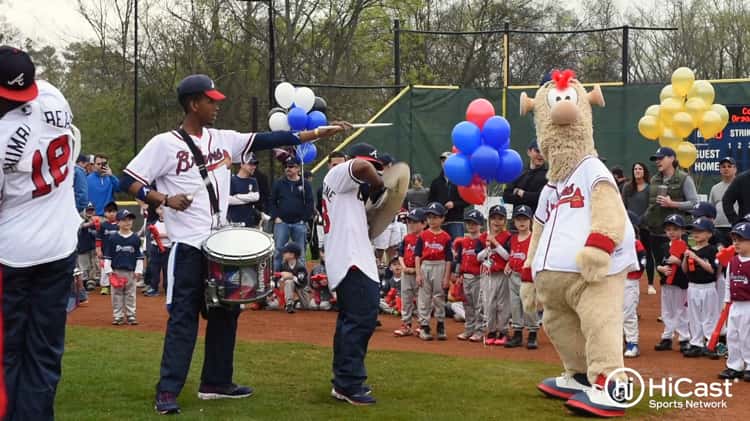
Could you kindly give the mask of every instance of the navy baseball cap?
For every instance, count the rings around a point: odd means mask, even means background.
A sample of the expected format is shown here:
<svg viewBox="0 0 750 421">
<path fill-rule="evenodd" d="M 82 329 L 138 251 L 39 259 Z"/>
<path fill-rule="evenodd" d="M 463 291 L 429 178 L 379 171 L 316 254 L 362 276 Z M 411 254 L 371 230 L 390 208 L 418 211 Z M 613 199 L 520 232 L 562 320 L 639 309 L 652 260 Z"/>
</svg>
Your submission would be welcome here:
<svg viewBox="0 0 750 421">
<path fill-rule="evenodd" d="M 92 202 L 88 202 L 86 207 L 85 210 L 94 210 L 95 208 L 94 204 Z"/>
<path fill-rule="evenodd" d="M 696 218 L 690 226 L 690 229 L 696 231 L 705 231 L 714 232 L 714 224 L 709 218 L 705 217 Z"/>
<path fill-rule="evenodd" d="M 123 220 L 127 218 L 131 219 L 135 219 L 136 215 L 126 209 L 122 209 L 117 212 L 116 219 L 119 221 Z"/>
<path fill-rule="evenodd" d="M 470 211 L 464 216 L 464 221 L 467 222 L 473 222 L 480 225 L 484 224 L 485 220 L 483 214 L 478 210 L 475 209 Z"/>
<path fill-rule="evenodd" d="M 285 253 L 292 253 L 296 255 L 294 256 L 300 256 L 301 254 L 301 249 L 299 245 L 293 242 L 290 242 L 285 245 L 281 250 L 282 254 Z"/>
<path fill-rule="evenodd" d="M 529 150 L 533 149 L 537 151 L 539 151 L 539 148 L 537 139 L 532 139 L 527 148 Z"/>
<path fill-rule="evenodd" d="M 690 212 L 695 218 L 702 217 L 707 217 L 712 219 L 716 219 L 717 211 L 715 206 L 708 202 L 698 202 Z"/>
<path fill-rule="evenodd" d="M 651 161 L 654 161 L 659 160 L 665 157 L 674 157 L 676 156 L 675 152 L 672 148 L 666 147 L 660 147 L 650 158 Z"/>
<path fill-rule="evenodd" d="M 440 203 L 436 202 L 430 202 L 424 209 L 425 216 L 426 215 L 431 215 L 429 214 L 440 216 L 444 216 L 446 212 L 446 208 Z"/>
<path fill-rule="evenodd" d="M 377 150 L 372 145 L 365 143 L 359 143 L 350 147 L 347 151 L 347 155 L 351 158 L 357 158 L 365 160 L 372 163 L 376 169 L 381 170 L 383 169 L 383 164 L 379 158 Z"/>
<path fill-rule="evenodd" d="M 513 217 L 516 218 L 514 217 L 524 216 L 530 218 L 533 216 L 533 212 L 532 208 L 526 205 L 520 205 L 515 208 L 513 212 Z"/>
<path fill-rule="evenodd" d="M 256 166 L 259 162 L 254 152 L 250 152 L 247 158 L 247 163 L 250 164 L 256 164 Z"/>
<path fill-rule="evenodd" d="M 495 205 L 490 208 L 488 213 L 490 218 L 493 216 L 498 215 L 502 216 L 506 218 L 507 218 L 507 212 L 506 208 L 502 205 Z"/>
<path fill-rule="evenodd" d="M 226 96 L 216 89 L 213 80 L 206 75 L 202 74 L 195 74 L 186 77 L 180 82 L 177 89 L 178 97 L 182 97 L 188 95 L 202 93 L 211 99 L 217 101 L 225 100 Z"/>
<path fill-rule="evenodd" d="M 736 166 L 736 160 L 733 158 L 728 156 L 723 158 L 719 161 L 719 163 L 720 165 L 724 163 L 728 163 L 734 166 Z"/>
<path fill-rule="evenodd" d="M 738 222 L 732 229 L 730 233 L 746 240 L 750 240 L 750 222 Z"/>
<path fill-rule="evenodd" d="M 301 162 L 299 158 L 295 155 L 291 155 L 286 158 L 284 162 L 285 166 L 299 166 Z"/>
<path fill-rule="evenodd" d="M 424 211 L 420 208 L 414 208 L 407 213 L 406 218 L 411 221 L 422 222 L 424 222 L 425 218 Z"/>
<path fill-rule="evenodd" d="M 681 215 L 677 214 L 671 214 L 666 217 L 663 223 L 663 226 L 672 225 L 676 226 L 680 228 L 685 228 L 686 224 L 684 219 Z"/>
<path fill-rule="evenodd" d="M 384 153 L 380 155 L 380 160 L 384 166 L 386 166 L 396 161 L 394 159 L 390 154 L 387 153 Z"/>
<path fill-rule="evenodd" d="M 25 52 L 16 48 L 8 46 L 0 46 L 0 97 L 10 101 L 23 102 L 27 102 L 32 100 L 38 96 L 38 89 L 35 79 L 35 66 L 28 54 Z"/>
</svg>

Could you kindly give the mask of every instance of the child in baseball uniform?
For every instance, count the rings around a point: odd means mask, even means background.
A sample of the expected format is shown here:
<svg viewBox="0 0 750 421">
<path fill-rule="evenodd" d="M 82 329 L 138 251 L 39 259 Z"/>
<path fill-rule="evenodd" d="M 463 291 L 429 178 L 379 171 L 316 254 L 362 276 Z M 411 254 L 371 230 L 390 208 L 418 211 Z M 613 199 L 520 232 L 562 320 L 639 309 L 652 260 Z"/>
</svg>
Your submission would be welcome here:
<svg viewBox="0 0 750 421">
<path fill-rule="evenodd" d="M 483 263 L 481 282 L 481 294 L 483 298 L 483 308 L 486 333 L 484 341 L 485 345 L 505 346 L 507 340 L 505 330 L 511 316 L 510 291 L 508 277 L 505 273 L 506 265 L 510 255 L 507 249 L 511 234 L 506 230 L 507 212 L 503 205 L 495 205 L 489 209 L 489 233 L 483 233 L 479 240 L 485 248 L 478 254 L 478 260 Z"/>
<path fill-rule="evenodd" d="M 729 312 L 727 328 L 727 341 L 728 351 L 727 368 L 718 375 L 723 379 L 737 379 L 742 378 L 745 382 L 750 382 L 750 222 L 740 222 L 732 228 L 731 234 L 737 254 L 730 262 L 726 273 L 727 285 L 725 302 L 731 305 Z"/>
<path fill-rule="evenodd" d="M 90 201 L 83 213 L 84 220 L 81 224 L 78 231 L 77 258 L 77 266 L 81 273 L 81 278 L 87 292 L 95 289 L 97 279 L 99 275 L 99 262 L 96 256 L 96 228 L 93 218 L 96 218 L 94 205 Z"/>
<path fill-rule="evenodd" d="M 399 315 L 401 304 L 400 294 L 403 273 L 402 268 L 398 257 L 395 257 L 389 262 L 390 276 L 381 280 L 380 296 L 381 295 L 379 306 L 382 313 Z"/>
<path fill-rule="evenodd" d="M 163 280 L 165 293 L 166 292 L 168 279 L 167 264 L 172 244 L 164 220 L 164 206 L 159 206 L 154 211 L 157 215 L 157 220 L 148 226 L 150 234 L 150 245 L 147 249 L 149 253 L 148 265 L 151 275 L 150 283 L 144 293 L 145 296 L 152 297 L 159 295 L 159 287 Z"/>
<path fill-rule="evenodd" d="M 282 249 L 282 261 L 280 269 L 280 280 L 283 287 L 284 295 L 286 303 L 285 307 L 286 313 L 294 313 L 297 308 L 308 308 L 310 301 L 310 294 L 308 284 L 308 275 L 306 267 L 299 259 L 301 252 L 300 246 L 293 242 L 288 242 Z"/>
<path fill-rule="evenodd" d="M 463 303 L 465 318 L 465 326 L 463 332 L 457 335 L 457 339 L 464 341 L 478 342 L 482 341 L 483 323 L 481 313 L 480 290 L 480 263 L 477 259 L 477 254 L 483 249 L 480 239 L 480 231 L 486 220 L 479 210 L 472 210 L 465 215 L 464 220 L 466 227 L 466 235 L 456 240 L 456 256 L 455 261 L 457 281 L 462 286 L 464 299 Z"/>
<path fill-rule="evenodd" d="M 403 240 L 399 249 L 399 258 L 403 271 L 401 283 L 401 298 L 402 304 L 401 317 L 402 323 L 401 327 L 393 332 L 394 336 L 398 337 L 411 336 L 413 332 L 411 325 L 415 307 L 414 303 L 417 297 L 418 291 L 416 280 L 416 267 L 415 254 L 417 241 L 424 228 L 425 217 L 422 208 L 414 208 L 406 215 L 408 234 L 404 236 Z"/>
<path fill-rule="evenodd" d="M 101 221 L 96 237 L 96 249 L 97 259 L 104 259 L 104 250 L 108 247 L 108 243 L 111 236 L 118 232 L 119 228 L 117 218 L 118 207 L 115 202 L 111 202 L 105 206 L 104 211 L 105 220 Z M 100 291 L 101 295 L 109 295 L 110 291 L 109 276 L 102 271 L 100 282 L 101 289 Z"/>
<path fill-rule="evenodd" d="M 118 232 L 110 235 L 106 242 L 104 258 L 104 272 L 109 278 L 112 289 L 111 299 L 113 310 L 113 325 L 122 325 L 126 322 L 131 325 L 137 325 L 136 312 L 136 278 L 141 278 L 143 273 L 143 255 L 140 248 L 140 238 L 131 230 L 136 216 L 125 208 L 115 214 L 119 227 Z"/>
<path fill-rule="evenodd" d="M 430 329 L 431 314 L 433 310 L 437 323 L 437 340 L 447 340 L 445 325 L 445 290 L 449 285 L 450 268 L 452 260 L 452 245 L 450 235 L 441 228 L 446 210 L 444 206 L 437 202 L 430 202 L 424 210 L 427 217 L 428 229 L 422 232 L 418 237 L 415 252 L 416 281 L 419 288 L 418 297 L 418 308 L 420 327 L 419 338 L 428 341 L 433 339 Z"/>
<path fill-rule="evenodd" d="M 699 217 L 692 222 L 690 232 L 694 245 L 685 252 L 681 266 L 686 275 L 689 282 L 688 291 L 688 309 L 690 338 L 690 347 L 682 354 L 686 357 L 698 357 L 706 355 L 712 358 L 718 358 L 718 355 L 706 349 L 707 342 L 710 338 L 717 323 L 720 312 L 718 295 L 716 289 L 716 256 L 717 250 L 715 246 L 708 243 L 714 232 L 714 223 L 707 218 Z"/>
<path fill-rule="evenodd" d="M 526 260 L 531 238 L 531 218 L 534 212 L 528 205 L 520 205 L 515 208 L 513 214 L 513 223 L 518 231 L 510 237 L 510 256 L 504 271 L 509 283 L 512 320 L 512 326 L 514 330 L 513 337 L 505 343 L 505 347 L 512 348 L 521 346 L 523 342 L 522 334 L 524 325 L 528 331 L 527 349 L 538 349 L 537 334 L 539 326 L 539 320 L 536 308 L 524 309 L 520 295 L 521 282 L 531 282 L 531 273 L 530 268 L 523 269 L 523 265 Z"/>
<path fill-rule="evenodd" d="M 311 292 L 310 308 L 316 310 L 321 310 L 326 311 L 332 309 L 332 294 L 328 287 L 328 280 L 325 265 L 325 250 L 322 246 L 319 250 L 320 258 L 319 264 L 313 267 L 310 274 Z"/>
<path fill-rule="evenodd" d="M 688 280 L 681 267 L 683 255 L 687 248 L 686 244 L 682 239 L 686 225 L 683 217 L 678 214 L 672 214 L 667 216 L 663 224 L 667 236 L 670 241 L 664 245 L 664 258 L 662 262 L 658 262 L 657 270 L 661 275 L 661 312 L 664 328 L 661 340 L 655 347 L 655 351 L 663 351 L 672 350 L 672 339 L 674 335 L 678 335 L 680 346 L 680 351 L 688 350 L 690 337 L 688 324 L 687 299 Z"/>
<path fill-rule="evenodd" d="M 623 330 L 626 344 L 625 345 L 624 357 L 629 358 L 634 358 L 640 356 L 639 339 L 639 325 L 637 309 L 638 309 L 640 292 L 640 280 L 646 267 L 646 251 L 644 246 L 638 237 L 640 218 L 633 211 L 628 211 L 628 215 L 636 236 L 635 247 L 638 263 L 638 269 L 628 273 L 625 284 L 625 290 L 623 300 Z"/>
</svg>

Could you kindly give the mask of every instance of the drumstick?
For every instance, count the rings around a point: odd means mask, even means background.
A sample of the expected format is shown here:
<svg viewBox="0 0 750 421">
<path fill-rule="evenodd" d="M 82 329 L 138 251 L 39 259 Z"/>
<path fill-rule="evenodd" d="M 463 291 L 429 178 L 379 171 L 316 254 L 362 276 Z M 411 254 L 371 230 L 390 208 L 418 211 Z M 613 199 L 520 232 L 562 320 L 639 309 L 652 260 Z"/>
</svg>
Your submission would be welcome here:
<svg viewBox="0 0 750 421">
<path fill-rule="evenodd" d="M 361 123 L 357 124 L 351 124 L 351 127 L 356 129 L 361 128 L 372 128 L 385 127 L 389 127 L 393 125 L 393 123 Z M 332 129 L 337 128 L 342 126 L 332 125 L 323 125 L 316 128 L 325 130 L 326 129 Z"/>
</svg>

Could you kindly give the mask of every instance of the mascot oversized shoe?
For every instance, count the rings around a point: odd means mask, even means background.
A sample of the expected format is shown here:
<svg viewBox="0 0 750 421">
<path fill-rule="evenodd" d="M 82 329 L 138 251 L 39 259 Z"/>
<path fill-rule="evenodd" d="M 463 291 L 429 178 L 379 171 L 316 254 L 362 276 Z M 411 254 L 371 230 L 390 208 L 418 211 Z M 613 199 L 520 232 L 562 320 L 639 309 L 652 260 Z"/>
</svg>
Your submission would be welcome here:
<svg viewBox="0 0 750 421">
<path fill-rule="evenodd" d="M 548 378 L 542 381 L 537 387 L 540 391 L 549 397 L 566 400 L 581 392 L 588 390 L 591 386 L 585 373 L 578 373 L 571 376 L 565 372 L 561 376 Z"/>
<path fill-rule="evenodd" d="M 606 377 L 600 374 L 595 385 L 587 389 L 576 394 L 567 401 L 565 405 L 576 414 L 601 417 L 606 418 L 625 416 L 625 407 L 621 404 L 615 401 L 611 396 L 613 388 L 611 384 L 609 388 L 605 388 Z"/>
</svg>

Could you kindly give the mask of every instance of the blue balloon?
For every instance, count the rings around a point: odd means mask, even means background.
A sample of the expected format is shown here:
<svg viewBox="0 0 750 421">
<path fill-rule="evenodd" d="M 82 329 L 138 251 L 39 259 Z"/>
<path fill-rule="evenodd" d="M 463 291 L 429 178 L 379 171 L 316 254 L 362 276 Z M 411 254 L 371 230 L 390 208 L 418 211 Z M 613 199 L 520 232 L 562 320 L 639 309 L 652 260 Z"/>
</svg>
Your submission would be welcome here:
<svg viewBox="0 0 750 421">
<path fill-rule="evenodd" d="M 475 150 L 470 159 L 470 162 L 473 169 L 480 177 L 486 180 L 492 179 L 496 175 L 499 163 L 500 163 L 500 157 L 497 150 L 490 146 L 486 145 L 482 145 Z"/>
<path fill-rule="evenodd" d="M 317 149 L 315 145 L 311 143 L 301 143 L 297 148 L 297 154 L 300 158 L 303 164 L 308 164 L 312 162 L 316 159 L 317 155 Z"/>
<path fill-rule="evenodd" d="M 501 151 L 508 148 L 510 141 L 510 126 L 507 120 L 500 116 L 493 116 L 486 121 L 482 129 L 482 135 L 485 144 L 490 146 L 499 151 Z"/>
<path fill-rule="evenodd" d="M 308 121 L 308 117 L 306 112 L 302 108 L 298 107 L 294 107 L 289 111 L 287 116 L 290 128 L 295 131 L 299 131 L 303 130 L 307 127 Z"/>
<path fill-rule="evenodd" d="M 460 151 L 465 154 L 470 155 L 481 145 L 481 132 L 478 126 L 468 121 L 462 121 L 454 126 L 452 133 L 452 138 L 454 146 Z"/>
<path fill-rule="evenodd" d="M 308 118 L 307 129 L 309 130 L 313 130 L 319 127 L 327 124 L 327 119 L 326 115 L 322 112 L 318 111 L 312 111 L 308 114 Z"/>
<path fill-rule="evenodd" d="M 506 149 L 500 152 L 500 161 L 495 178 L 499 183 L 508 183 L 513 181 L 519 177 L 523 169 L 523 162 L 520 155 L 514 149 Z"/>
<path fill-rule="evenodd" d="M 444 166 L 444 171 L 447 178 L 456 185 L 463 186 L 467 186 L 472 183 L 473 173 L 469 157 L 460 153 L 458 154 L 454 154 L 448 157 Z"/>
</svg>

